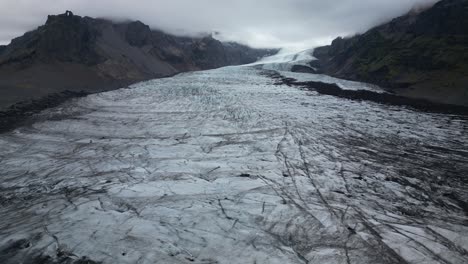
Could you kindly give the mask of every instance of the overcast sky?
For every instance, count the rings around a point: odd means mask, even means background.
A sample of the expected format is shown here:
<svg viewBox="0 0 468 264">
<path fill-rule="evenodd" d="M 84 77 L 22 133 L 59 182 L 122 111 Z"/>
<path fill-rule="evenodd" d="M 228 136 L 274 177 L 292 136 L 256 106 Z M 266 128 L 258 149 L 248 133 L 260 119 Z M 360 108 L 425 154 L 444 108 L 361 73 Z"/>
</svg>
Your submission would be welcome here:
<svg viewBox="0 0 468 264">
<path fill-rule="evenodd" d="M 79 15 L 106 18 L 140 20 L 154 28 L 158 28 L 174 34 L 192 34 L 216 31 L 220 32 L 223 39 L 237 41 L 259 47 L 286 47 L 290 46 L 311 47 L 328 43 L 335 37 L 362 32 L 377 24 L 387 21 L 392 18 L 403 14 L 410 10 L 413 6 L 435 2 L 435 0 L 0 0 L 0 44 L 8 44 L 11 39 L 37 27 L 45 22 L 48 14 L 55 14 L 62 13 L 68 9 Z"/>
</svg>

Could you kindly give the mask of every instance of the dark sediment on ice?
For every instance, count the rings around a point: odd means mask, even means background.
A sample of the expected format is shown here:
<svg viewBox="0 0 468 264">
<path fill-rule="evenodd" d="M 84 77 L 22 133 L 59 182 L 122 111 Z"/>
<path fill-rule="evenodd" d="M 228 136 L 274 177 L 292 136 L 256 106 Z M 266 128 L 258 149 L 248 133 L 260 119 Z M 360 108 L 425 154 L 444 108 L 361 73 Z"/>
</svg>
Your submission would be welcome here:
<svg viewBox="0 0 468 264">
<path fill-rule="evenodd" d="M 458 105 L 454 105 L 437 103 L 425 100 L 406 97 L 389 93 L 382 93 L 365 90 L 348 90 L 340 88 L 337 84 L 331 83 L 316 82 L 314 81 L 300 82 L 292 78 L 287 78 L 276 72 L 270 71 L 264 72 L 264 74 L 278 81 L 277 84 L 284 84 L 290 86 L 295 86 L 316 92 L 323 95 L 329 95 L 356 101 L 369 101 L 382 104 L 400 106 L 407 106 L 421 111 L 438 113 L 462 115 L 468 116 L 468 107 Z"/>
<path fill-rule="evenodd" d="M 12 106 L 4 111 L 0 111 L 0 133 L 7 132 L 15 128 L 27 123 L 33 115 L 43 110 L 48 108 L 55 107 L 68 100 L 72 98 L 78 97 L 82 97 L 87 95 L 90 93 L 84 92 L 63 91 L 65 92 L 56 93 L 49 95 L 40 99 L 19 103 Z"/>
</svg>

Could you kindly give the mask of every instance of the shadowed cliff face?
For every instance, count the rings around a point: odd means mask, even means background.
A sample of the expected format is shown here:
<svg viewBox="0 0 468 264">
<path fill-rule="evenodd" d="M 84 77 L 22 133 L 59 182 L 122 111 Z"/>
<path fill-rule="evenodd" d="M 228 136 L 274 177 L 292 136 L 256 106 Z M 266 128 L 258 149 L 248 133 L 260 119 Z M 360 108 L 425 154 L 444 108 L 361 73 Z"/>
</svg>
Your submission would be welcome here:
<svg viewBox="0 0 468 264">
<path fill-rule="evenodd" d="M 0 47 L 0 108 L 22 101 L 39 98 L 50 94 L 67 90 L 93 92 L 122 87 L 134 82 L 173 75 L 184 71 L 201 70 L 253 62 L 262 57 L 276 51 L 255 49 L 237 44 L 223 43 L 211 37 L 193 38 L 173 36 L 157 30 L 152 30 L 140 21 L 116 24 L 105 20 L 76 16 L 70 13 L 49 16 L 45 25 L 18 38 L 14 39 L 10 45 Z"/>
<path fill-rule="evenodd" d="M 389 88 L 402 95 L 427 99 L 438 102 L 468 105 L 468 0 L 445 0 L 422 12 L 411 12 L 388 23 L 372 29 L 364 34 L 345 39 L 341 38 L 335 39 L 330 46 L 322 47 L 315 50 L 314 54 L 320 61 L 320 66 L 324 72 L 338 77 L 371 82 Z"/>
<path fill-rule="evenodd" d="M 90 19 L 84 19 L 78 16 L 68 15 L 60 15 L 58 16 L 49 16 L 45 25 L 38 28 L 37 30 L 26 33 L 24 36 L 14 39 L 11 44 L 5 47 L 5 53 L 0 58 L 0 62 L 1 66 L 17 63 L 27 66 L 26 64 L 37 61 L 52 63 L 57 61 L 66 62 L 81 63 L 91 65 L 99 63 L 101 59 L 93 47 L 99 34 L 97 30 L 92 27 Z"/>
</svg>

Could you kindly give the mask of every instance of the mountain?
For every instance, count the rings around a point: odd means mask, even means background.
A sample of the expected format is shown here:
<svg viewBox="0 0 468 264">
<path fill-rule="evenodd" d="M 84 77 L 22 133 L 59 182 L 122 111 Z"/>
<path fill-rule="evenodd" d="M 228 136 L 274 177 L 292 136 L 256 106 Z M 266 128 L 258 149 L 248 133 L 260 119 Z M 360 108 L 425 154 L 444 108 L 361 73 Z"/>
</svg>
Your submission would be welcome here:
<svg viewBox="0 0 468 264">
<path fill-rule="evenodd" d="M 336 38 L 331 45 L 315 49 L 314 56 L 320 60 L 311 63 L 316 67 L 320 68 L 324 73 L 341 78 L 368 82 L 377 84 L 397 94 L 410 97 L 421 98 L 441 103 L 464 105 L 468 105 L 468 0 L 443 0 L 424 10 L 414 10 L 403 16 L 394 19 L 390 22 L 374 28 L 363 34 L 347 38 Z"/>
<path fill-rule="evenodd" d="M 224 66 L 251 63 L 262 57 L 275 52 L 275 50 L 255 49 L 236 43 L 223 43 L 209 36 L 194 38 L 173 36 L 158 30 L 152 30 L 140 21 L 120 23 L 115 23 L 107 20 L 76 16 L 68 10 L 65 14 L 48 16 L 46 24 L 13 40 L 8 46 L 0 46 L 0 108 L 25 100 L 38 98 L 64 91 L 73 91 L 96 92 L 116 88 L 147 79 L 170 76 L 181 72 L 210 69 Z"/>
</svg>

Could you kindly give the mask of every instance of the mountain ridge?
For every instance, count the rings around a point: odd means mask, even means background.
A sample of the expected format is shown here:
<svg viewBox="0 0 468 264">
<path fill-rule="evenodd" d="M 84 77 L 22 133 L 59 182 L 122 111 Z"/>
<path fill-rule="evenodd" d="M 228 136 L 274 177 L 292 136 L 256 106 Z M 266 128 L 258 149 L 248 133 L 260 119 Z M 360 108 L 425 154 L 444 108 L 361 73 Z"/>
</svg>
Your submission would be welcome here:
<svg viewBox="0 0 468 264">
<path fill-rule="evenodd" d="M 116 23 L 108 20 L 77 16 L 69 11 L 59 15 L 49 15 L 45 24 L 11 41 L 9 45 L 0 47 L 0 108 L 27 100 L 37 99 L 51 94 L 66 91 L 76 92 L 81 91 L 89 93 L 124 87 L 132 83 L 150 79 L 171 76 L 181 72 L 210 69 L 224 66 L 251 63 L 262 57 L 277 52 L 272 49 L 255 49 L 241 44 L 223 43 L 209 36 L 195 38 L 174 36 L 158 30 L 154 30 L 140 21 Z"/>
<path fill-rule="evenodd" d="M 440 103 L 468 105 L 468 40 L 468 0 L 444 0 L 417 12 L 410 12 L 389 22 L 371 29 L 365 33 L 348 38 L 337 38 L 328 46 L 316 48 L 313 55 L 320 60 L 312 63 L 315 67 L 319 67 L 324 73 L 341 78 L 373 83 L 388 89 L 392 92 L 405 96 L 425 99 Z"/>
</svg>

